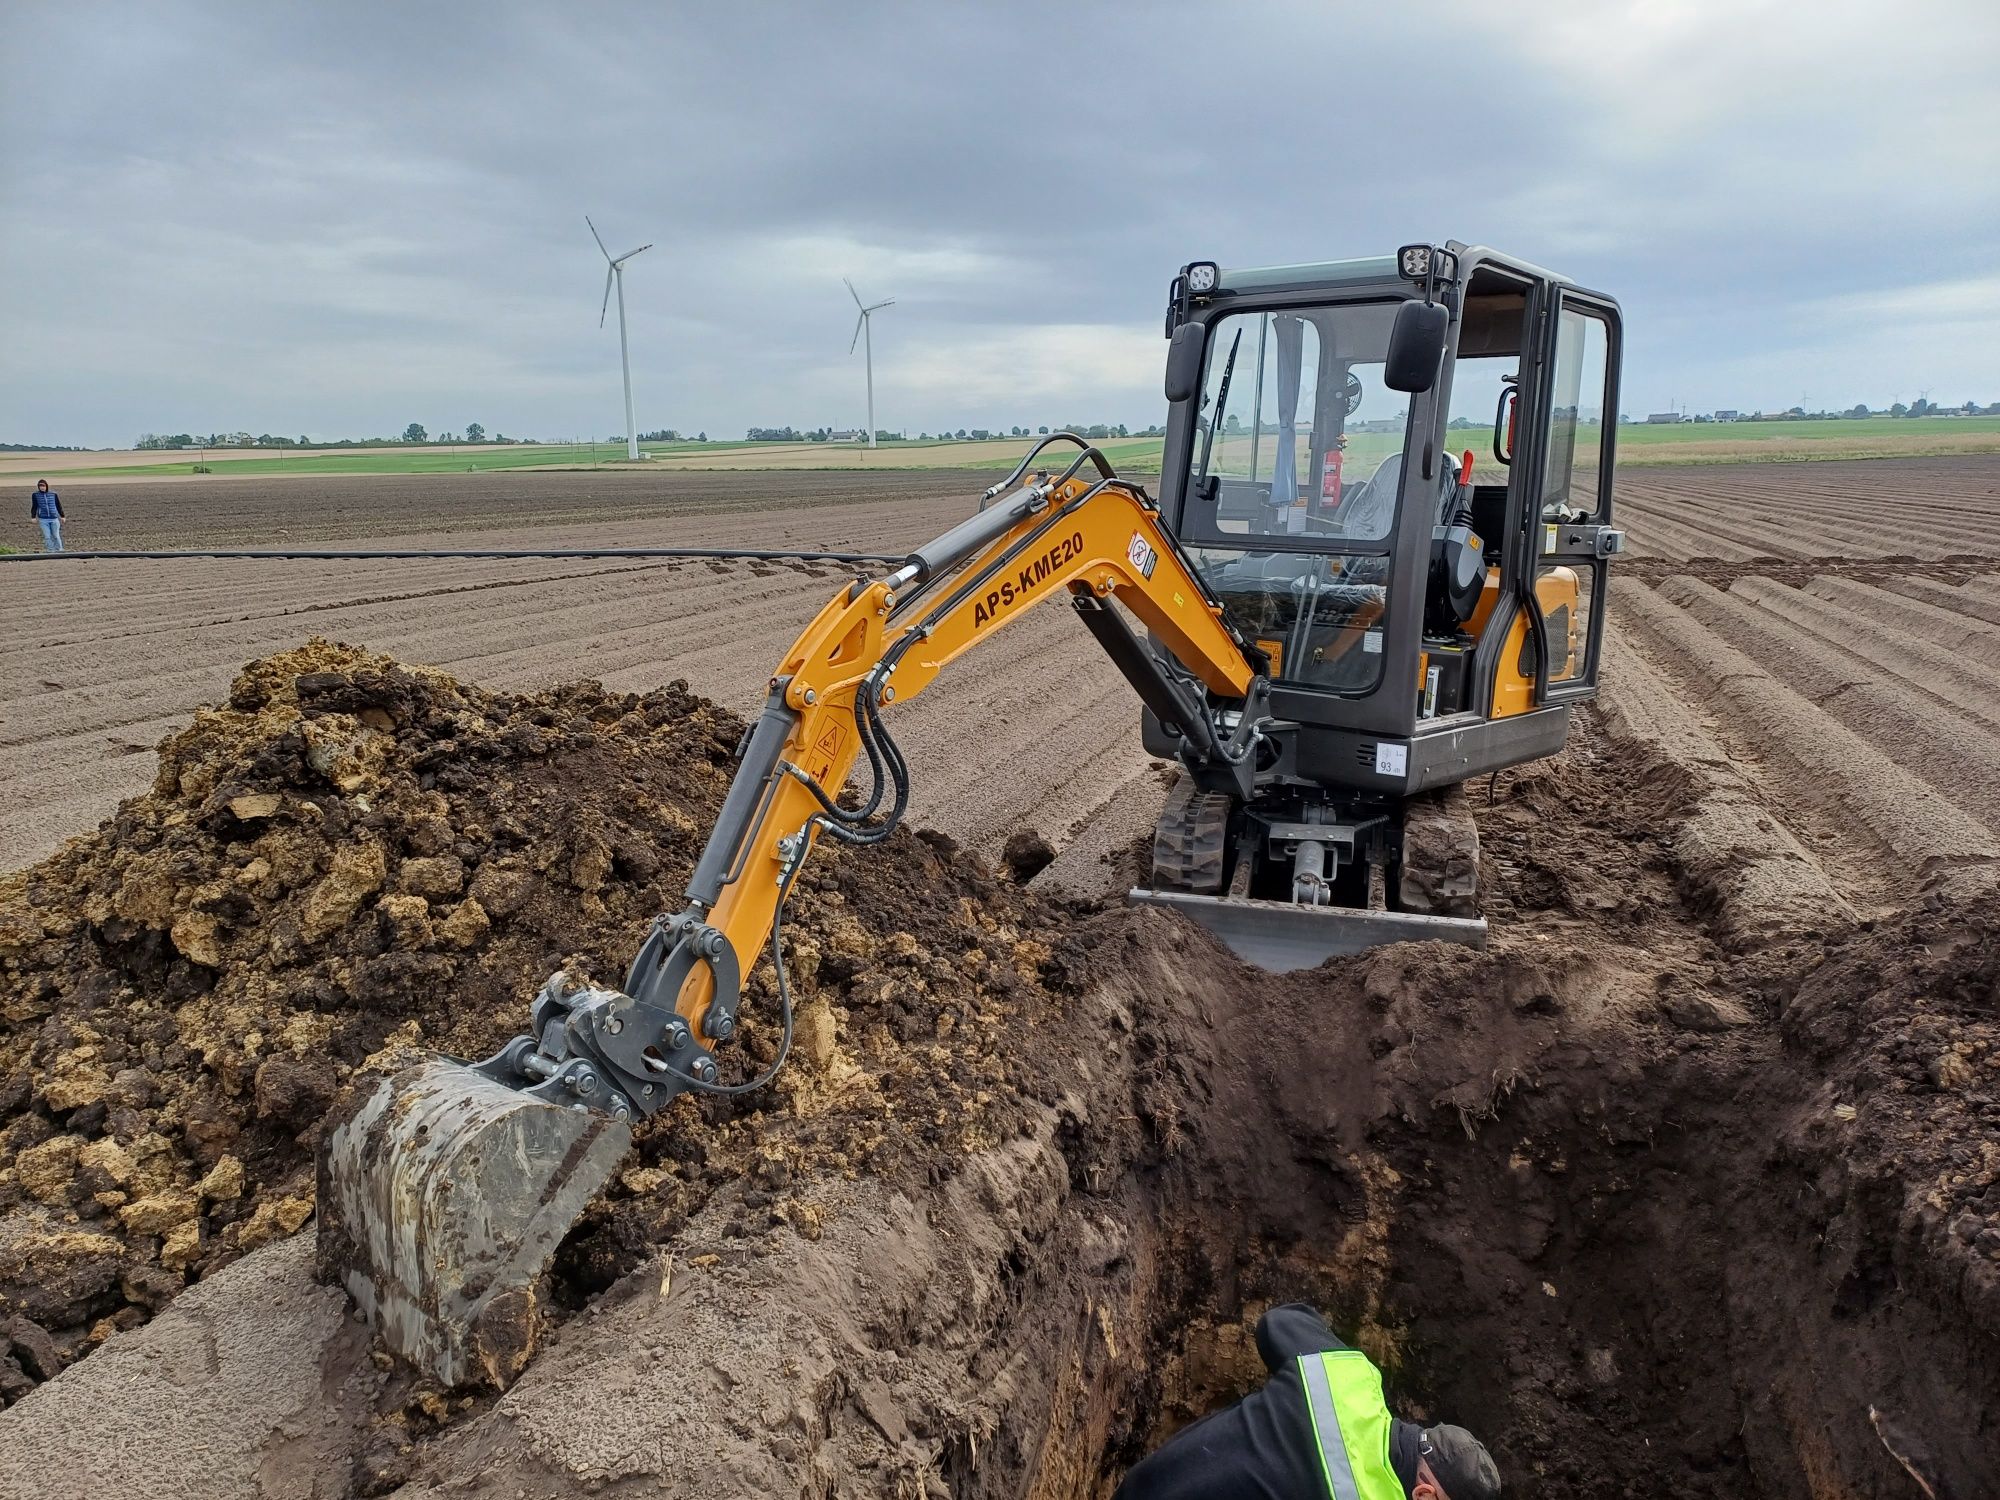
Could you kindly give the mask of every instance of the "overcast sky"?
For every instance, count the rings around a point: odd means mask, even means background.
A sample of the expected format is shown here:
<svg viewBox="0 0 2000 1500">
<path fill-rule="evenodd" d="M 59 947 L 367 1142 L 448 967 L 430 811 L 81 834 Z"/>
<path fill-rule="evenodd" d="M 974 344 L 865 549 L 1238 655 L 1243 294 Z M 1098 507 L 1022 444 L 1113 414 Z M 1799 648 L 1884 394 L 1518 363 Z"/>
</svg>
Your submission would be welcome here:
<svg viewBox="0 0 2000 1500">
<path fill-rule="evenodd" d="M 865 394 L 843 274 L 888 308 L 876 326 L 877 421 L 892 429 L 1160 419 L 1161 313 L 1169 276 L 1190 257 L 1243 265 L 1388 253 L 1400 241 L 1454 238 L 1506 248 L 1621 298 L 1627 320 L 1626 409 L 1771 407 L 2000 398 L 2000 10 L 1994 0 L 1470 4 L 904 5 L 207 4 L 0 0 L 10 97 L 0 124 L 1 440 L 129 445 L 141 431 L 241 429 L 317 437 L 465 427 L 557 438 L 622 430 L 615 317 L 597 327 L 604 266 L 582 220 L 588 211 L 616 252 L 652 240 L 626 278 L 639 425 L 740 437 L 746 425 L 861 425 Z"/>
</svg>

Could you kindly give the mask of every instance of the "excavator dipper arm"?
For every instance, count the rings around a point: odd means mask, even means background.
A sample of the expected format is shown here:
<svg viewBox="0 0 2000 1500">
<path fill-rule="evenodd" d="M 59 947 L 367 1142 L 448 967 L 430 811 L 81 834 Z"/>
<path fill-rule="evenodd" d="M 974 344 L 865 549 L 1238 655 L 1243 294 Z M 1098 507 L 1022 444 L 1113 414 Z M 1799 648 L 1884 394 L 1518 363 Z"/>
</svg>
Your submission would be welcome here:
<svg viewBox="0 0 2000 1500">
<path fill-rule="evenodd" d="M 679 913 L 656 918 L 616 991 L 556 973 L 532 1003 L 531 1029 L 479 1064 L 432 1060 L 394 1076 L 330 1133 L 320 1164 L 320 1272 L 343 1282 L 392 1348 L 444 1383 L 508 1384 L 532 1347 L 535 1285 L 561 1237 L 629 1149 L 631 1120 L 656 1113 L 682 1092 L 741 1093 L 768 1083 L 790 1050 L 791 1012 L 780 931 L 784 901 L 801 866 L 821 838 L 866 845 L 889 837 L 907 806 L 910 776 L 882 713 L 926 690 L 946 667 L 1051 596 L 1064 593 L 1151 710 L 1180 733 L 1185 766 L 1204 786 L 1248 795 L 1256 742 L 1269 710 L 1263 655 L 1238 635 L 1141 488 L 1118 478 L 1093 448 L 1064 433 L 1085 452 L 1063 474 L 1018 483 L 1032 458 L 986 494 L 982 510 L 910 555 L 889 578 L 854 581 L 823 607 L 779 664 Z M 769 943 L 784 1028 L 777 1058 L 758 1078 L 724 1083 L 714 1050 L 736 1031 L 742 982 Z M 872 786 L 859 807 L 840 801 L 851 770 L 865 756 Z M 1114 599 L 1168 646 L 1177 662 L 1166 661 L 1124 623 Z"/>
</svg>

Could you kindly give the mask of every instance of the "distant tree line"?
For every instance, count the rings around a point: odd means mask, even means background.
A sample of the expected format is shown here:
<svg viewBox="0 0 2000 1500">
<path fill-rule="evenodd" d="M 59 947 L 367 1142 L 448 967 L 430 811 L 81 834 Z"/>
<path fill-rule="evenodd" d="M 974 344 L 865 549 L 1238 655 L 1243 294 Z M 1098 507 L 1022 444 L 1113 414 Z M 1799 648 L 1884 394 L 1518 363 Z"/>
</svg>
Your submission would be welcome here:
<svg viewBox="0 0 2000 1500">
<path fill-rule="evenodd" d="M 1859 419 L 1875 416 L 1886 416 L 1898 418 L 1955 415 L 2000 415 L 2000 401 L 1982 406 L 1978 401 L 1968 400 L 1955 407 L 1920 398 L 1912 403 L 1896 402 L 1886 409 L 1872 409 L 1862 402 L 1846 409 L 1808 411 L 1796 405 L 1780 413 L 1746 412 L 1736 419 L 1745 422 L 1776 420 L 1826 420 Z"/>
<path fill-rule="evenodd" d="M 314 440 L 302 434 L 296 438 L 268 433 L 253 435 L 244 431 L 203 434 L 179 433 L 171 434 L 143 433 L 134 446 L 141 451 L 217 448 L 364 448 L 426 444 L 488 443 L 502 445 L 535 444 L 539 439 L 511 437 L 496 432 L 489 436 L 481 423 L 469 423 L 462 436 L 446 430 L 432 440 L 423 424 L 411 422 L 399 437 L 344 438 Z"/>
<path fill-rule="evenodd" d="M 984 441 L 1009 438 L 1028 439 L 1037 436 L 1047 436 L 1053 431 L 1071 431 L 1090 439 L 1164 436 L 1164 428 L 1157 425 L 1139 429 L 1128 428 L 1125 424 L 1082 423 L 1052 428 L 1046 424 L 1034 429 L 1019 425 L 1003 428 L 962 428 L 919 433 L 916 441 Z M 864 430 L 824 427 L 801 430 L 791 426 L 778 427 L 750 427 L 745 434 L 748 441 L 797 442 L 861 441 L 866 438 Z M 878 443 L 909 441 L 908 434 L 878 429 L 876 439 Z"/>
<path fill-rule="evenodd" d="M 1800 404 L 1781 411 L 1749 411 L 1737 412 L 1721 409 L 1713 413 L 1688 413 L 1679 418 L 1684 422 L 1729 424 L 1736 423 L 1853 420 L 1875 417 L 1906 418 L 1980 416 L 2000 416 L 2000 401 L 1984 404 L 1972 399 L 1956 405 L 1947 405 L 1921 398 L 1911 403 L 1897 402 L 1885 409 L 1872 409 L 1862 402 L 1848 408 L 1808 411 Z M 1620 413 L 1620 423 L 1631 424 L 1635 421 L 1630 413 Z"/>
</svg>

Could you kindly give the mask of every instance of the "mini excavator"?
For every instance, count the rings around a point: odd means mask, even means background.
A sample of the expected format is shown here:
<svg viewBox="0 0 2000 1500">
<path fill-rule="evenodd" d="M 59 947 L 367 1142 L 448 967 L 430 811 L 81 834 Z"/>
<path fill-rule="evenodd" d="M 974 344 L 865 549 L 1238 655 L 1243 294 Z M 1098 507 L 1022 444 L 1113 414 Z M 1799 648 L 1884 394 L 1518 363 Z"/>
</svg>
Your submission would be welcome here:
<svg viewBox="0 0 2000 1500">
<path fill-rule="evenodd" d="M 955 661 L 1048 598 L 1065 597 L 1140 698 L 1144 746 L 1177 768 L 1154 838 L 1150 876 L 1130 898 L 1184 913 L 1256 965 L 1281 972 L 1385 942 L 1436 939 L 1479 944 L 1478 841 L 1461 786 L 1469 778 L 1557 752 L 1575 705 L 1595 695 L 1609 561 L 1623 541 L 1609 523 L 1621 326 L 1616 302 L 1492 249 L 1451 243 L 1402 247 L 1395 257 L 1247 270 L 1194 261 L 1173 278 L 1166 317 L 1168 422 L 1158 497 L 1116 472 L 1101 451 L 1068 432 L 1040 441 L 971 515 L 879 579 L 857 578 L 829 601 L 779 664 L 679 913 L 656 918 L 617 990 L 558 972 L 532 1002 L 529 1030 L 484 1062 L 431 1059 L 388 1078 L 330 1133 L 320 1162 L 318 1256 L 394 1350 L 444 1385 L 511 1383 L 533 1343 L 536 1287 L 559 1241 L 630 1149 L 631 1126 L 685 1093 L 737 1096 L 769 1083 L 791 1046 L 792 1014 L 781 936 L 786 895 L 820 839 L 865 846 L 889 837 L 906 810 L 911 776 L 886 719 Z M 769 947 L 783 1026 L 776 1059 L 759 1077 L 725 1082 L 717 1053 L 736 1031 L 744 975 Z M 842 795 L 864 761 L 866 792 Z"/>
</svg>

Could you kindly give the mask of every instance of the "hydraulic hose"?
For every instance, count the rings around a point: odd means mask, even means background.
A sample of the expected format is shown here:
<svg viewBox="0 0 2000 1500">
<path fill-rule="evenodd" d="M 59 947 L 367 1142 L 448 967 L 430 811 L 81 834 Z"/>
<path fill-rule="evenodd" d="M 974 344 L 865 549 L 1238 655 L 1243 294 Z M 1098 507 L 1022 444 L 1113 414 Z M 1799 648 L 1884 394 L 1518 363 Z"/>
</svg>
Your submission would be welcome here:
<svg viewBox="0 0 2000 1500">
<path fill-rule="evenodd" d="M 875 783 L 866 806 L 858 811 L 839 807 L 837 802 L 816 779 L 788 761 L 782 769 L 804 785 L 823 809 L 821 824 L 835 840 L 851 845 L 872 845 L 886 840 L 900 824 L 909 804 L 910 780 L 907 764 L 898 746 L 881 721 L 876 687 L 872 678 L 857 686 L 854 718 L 859 737 L 870 758 Z M 878 809 L 885 788 L 884 769 L 895 790 L 894 802 L 878 825 L 858 827 Z"/>
<path fill-rule="evenodd" d="M 1104 478 L 1114 477 L 1114 471 L 1101 451 L 1079 434 L 1068 431 L 1061 431 L 1045 437 L 1033 446 L 1007 478 L 988 488 L 982 495 L 979 508 L 983 510 L 986 505 L 1017 483 L 1038 456 L 1051 445 L 1065 441 L 1074 444 L 1083 451 L 1065 474 L 1065 478 L 1073 475 L 1084 460 L 1088 459 L 1094 462 Z"/>
</svg>

